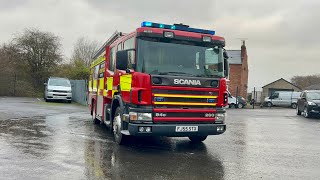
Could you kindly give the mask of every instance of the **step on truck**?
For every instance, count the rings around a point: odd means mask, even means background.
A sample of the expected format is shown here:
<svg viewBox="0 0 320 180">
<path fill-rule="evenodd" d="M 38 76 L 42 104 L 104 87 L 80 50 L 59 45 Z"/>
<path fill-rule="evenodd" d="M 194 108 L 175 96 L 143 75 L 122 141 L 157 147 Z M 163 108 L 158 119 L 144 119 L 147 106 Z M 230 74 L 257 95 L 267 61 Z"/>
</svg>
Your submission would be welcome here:
<svg viewBox="0 0 320 180">
<path fill-rule="evenodd" d="M 215 31 L 195 28 L 191 28 L 187 25 L 179 24 L 170 25 L 150 22 L 142 22 L 141 26 L 131 33 L 127 34 L 116 32 L 107 40 L 94 56 L 94 60 L 91 66 L 90 77 L 88 83 L 88 103 L 91 113 L 93 122 L 97 124 L 106 124 L 113 131 L 115 142 L 119 144 L 124 143 L 127 136 L 154 136 L 187 137 L 194 142 L 204 141 L 208 135 L 218 135 L 226 132 L 225 117 L 225 108 L 228 104 L 228 98 L 226 80 L 228 73 L 228 57 L 224 49 L 225 43 L 224 37 L 215 36 Z"/>
</svg>

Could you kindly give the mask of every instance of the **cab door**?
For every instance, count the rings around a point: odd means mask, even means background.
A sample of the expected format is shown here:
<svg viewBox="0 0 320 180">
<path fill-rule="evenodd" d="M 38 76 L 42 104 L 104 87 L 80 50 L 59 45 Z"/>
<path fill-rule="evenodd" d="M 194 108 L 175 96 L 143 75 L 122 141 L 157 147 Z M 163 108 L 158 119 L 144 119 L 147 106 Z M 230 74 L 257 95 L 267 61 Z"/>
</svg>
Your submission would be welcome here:
<svg viewBox="0 0 320 180">
<path fill-rule="evenodd" d="M 270 96 L 270 97 L 272 104 L 276 106 L 280 106 L 281 104 L 281 99 L 279 98 L 279 94 L 280 93 L 276 92 L 274 93 Z"/>
<path fill-rule="evenodd" d="M 134 72 L 133 64 L 135 64 L 135 38 L 134 34 L 131 34 L 123 40 L 123 48 L 120 50 L 126 51 L 128 58 L 124 65 L 125 65 L 126 68 L 121 70 L 117 69 L 116 71 L 115 80 L 115 84 L 116 82 L 118 88 L 121 92 L 120 91 L 123 101 L 129 103 L 130 103 L 130 93 L 132 86 L 132 76 Z M 130 70 L 130 72 L 128 72 L 124 69 Z M 118 50 L 119 52 L 119 47 Z"/>
</svg>

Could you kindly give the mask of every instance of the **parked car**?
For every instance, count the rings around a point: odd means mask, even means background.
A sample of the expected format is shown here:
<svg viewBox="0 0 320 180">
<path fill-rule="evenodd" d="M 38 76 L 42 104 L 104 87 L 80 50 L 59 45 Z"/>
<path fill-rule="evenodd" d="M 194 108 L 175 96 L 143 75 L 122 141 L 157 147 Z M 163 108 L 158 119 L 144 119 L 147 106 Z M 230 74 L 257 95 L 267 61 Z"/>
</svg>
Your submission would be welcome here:
<svg viewBox="0 0 320 180">
<path fill-rule="evenodd" d="M 269 107 L 274 106 L 290 107 L 294 109 L 297 107 L 297 100 L 300 96 L 301 92 L 285 91 L 275 91 L 270 97 L 266 97 L 262 105 L 265 106 Z"/>
<path fill-rule="evenodd" d="M 319 115 L 320 113 L 320 90 L 305 90 L 307 91 L 303 91 L 300 98 L 298 99 L 297 104 L 297 115 L 302 115 L 307 118 L 313 115 Z"/>
<path fill-rule="evenodd" d="M 64 78 L 50 77 L 52 78 L 49 78 L 47 83 L 44 84 L 45 86 L 44 98 L 46 102 L 53 100 L 64 100 L 70 103 L 71 103 L 72 97 L 72 91 L 70 82 L 68 79 Z"/>
<path fill-rule="evenodd" d="M 228 93 L 228 100 L 229 108 L 242 108 L 246 106 L 247 104 L 246 100 L 243 97 L 239 96 L 235 97 L 230 94 L 232 93 Z"/>
</svg>

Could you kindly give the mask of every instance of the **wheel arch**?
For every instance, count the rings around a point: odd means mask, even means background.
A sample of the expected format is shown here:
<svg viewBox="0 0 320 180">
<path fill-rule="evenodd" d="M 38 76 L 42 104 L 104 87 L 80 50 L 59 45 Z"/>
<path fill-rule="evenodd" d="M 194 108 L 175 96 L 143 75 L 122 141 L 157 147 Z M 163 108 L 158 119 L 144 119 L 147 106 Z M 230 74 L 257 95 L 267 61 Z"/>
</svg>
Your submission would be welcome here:
<svg viewBox="0 0 320 180">
<path fill-rule="evenodd" d="M 111 111 L 110 116 L 111 120 L 113 120 L 117 107 L 120 107 L 122 113 L 123 113 L 125 108 L 124 107 L 124 103 L 121 96 L 119 95 L 115 95 L 113 99 L 112 100 L 111 107 Z"/>
</svg>

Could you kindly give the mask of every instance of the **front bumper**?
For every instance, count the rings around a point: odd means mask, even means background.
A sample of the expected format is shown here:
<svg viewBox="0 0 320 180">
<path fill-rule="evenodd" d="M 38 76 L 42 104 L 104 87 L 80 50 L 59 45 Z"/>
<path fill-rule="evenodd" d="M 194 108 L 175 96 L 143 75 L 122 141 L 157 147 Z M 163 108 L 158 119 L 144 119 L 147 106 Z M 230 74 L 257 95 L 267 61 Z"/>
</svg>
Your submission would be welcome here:
<svg viewBox="0 0 320 180">
<path fill-rule="evenodd" d="M 178 137 L 197 136 L 218 135 L 224 133 L 226 129 L 226 125 L 224 124 L 137 124 L 129 123 L 128 128 L 130 135 L 137 136 L 159 136 Z M 176 132 L 176 126 L 198 126 L 198 131 L 196 132 Z M 139 127 L 151 127 L 151 132 L 139 132 Z M 222 127 L 223 125 L 223 131 L 217 131 L 217 127 Z"/>
<path fill-rule="evenodd" d="M 313 114 L 320 114 L 320 107 L 315 105 L 314 106 L 310 106 L 309 104 L 308 109 L 308 111 Z"/>
<path fill-rule="evenodd" d="M 47 96 L 46 98 L 50 100 L 71 100 L 72 98 L 72 93 L 68 93 L 54 92 L 49 92 L 48 91 Z"/>
</svg>

